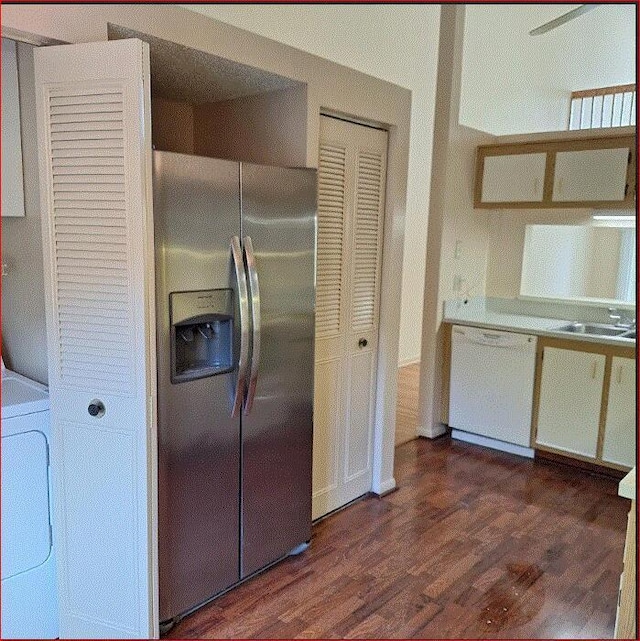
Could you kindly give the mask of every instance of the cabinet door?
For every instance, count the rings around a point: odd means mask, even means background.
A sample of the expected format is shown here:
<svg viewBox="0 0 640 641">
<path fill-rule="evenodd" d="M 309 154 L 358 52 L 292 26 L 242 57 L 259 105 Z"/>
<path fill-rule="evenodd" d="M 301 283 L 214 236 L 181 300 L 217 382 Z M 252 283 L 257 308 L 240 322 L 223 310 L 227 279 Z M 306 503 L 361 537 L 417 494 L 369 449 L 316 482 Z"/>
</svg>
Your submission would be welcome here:
<svg viewBox="0 0 640 641">
<path fill-rule="evenodd" d="M 636 365 L 635 359 L 614 357 L 612 361 L 612 366 L 602 456 L 602 460 L 621 465 L 632 467 L 636 465 Z"/>
<path fill-rule="evenodd" d="M 548 347 L 544 347 L 539 403 L 536 444 L 579 455 L 592 458 L 596 457 L 603 382 L 606 356 L 599 354 Z"/>
<path fill-rule="evenodd" d="M 525 202 L 542 202 L 543 196 L 545 170 L 547 153 L 529 153 L 522 154 L 487 156 L 484 159 L 482 182 L 481 202 L 486 203 Z"/>
<path fill-rule="evenodd" d="M 155 540 L 157 533 L 155 397 L 156 393 L 153 234 L 150 187 L 151 167 L 149 47 L 145 42 L 128 40 L 36 48 L 35 57 L 40 186 L 42 214 L 48 354 L 52 428 L 52 470 L 55 484 L 54 529 L 60 602 L 60 638 L 148 638 L 158 634 Z M 94 398 L 103 402 L 104 412 L 94 413 Z"/>
<path fill-rule="evenodd" d="M 629 156 L 629 148 L 625 146 L 618 148 L 557 152 L 556 157 L 552 200 L 558 202 L 571 202 L 624 201 L 626 196 L 627 171 Z"/>
<path fill-rule="evenodd" d="M 318 180 L 318 209 L 317 264 L 313 470 L 313 519 L 317 518 L 342 506 L 369 491 L 372 485 L 373 437 L 376 395 L 379 295 L 386 174 L 387 132 L 327 117 L 321 116 Z"/>
</svg>

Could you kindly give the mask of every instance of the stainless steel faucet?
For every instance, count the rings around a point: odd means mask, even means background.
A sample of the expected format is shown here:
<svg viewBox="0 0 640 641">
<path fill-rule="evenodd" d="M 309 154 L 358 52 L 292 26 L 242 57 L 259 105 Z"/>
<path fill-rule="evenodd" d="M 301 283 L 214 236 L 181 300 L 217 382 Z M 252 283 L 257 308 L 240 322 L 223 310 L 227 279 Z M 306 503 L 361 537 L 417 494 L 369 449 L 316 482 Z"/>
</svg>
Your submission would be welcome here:
<svg viewBox="0 0 640 641">
<path fill-rule="evenodd" d="M 630 315 L 625 314 L 624 312 L 620 312 L 617 308 L 613 307 L 608 307 L 609 318 L 618 326 L 624 327 L 635 328 L 636 324 L 636 319 Z"/>
</svg>

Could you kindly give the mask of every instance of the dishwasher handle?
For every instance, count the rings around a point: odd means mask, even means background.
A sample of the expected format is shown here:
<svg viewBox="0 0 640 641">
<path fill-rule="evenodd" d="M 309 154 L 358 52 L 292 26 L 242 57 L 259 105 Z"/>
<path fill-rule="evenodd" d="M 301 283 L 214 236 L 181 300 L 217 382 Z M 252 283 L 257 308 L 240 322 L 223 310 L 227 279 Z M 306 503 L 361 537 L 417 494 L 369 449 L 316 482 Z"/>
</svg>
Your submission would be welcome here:
<svg viewBox="0 0 640 641">
<path fill-rule="evenodd" d="M 455 327 L 453 333 L 461 335 L 465 341 L 472 344 L 503 348 L 518 348 L 533 342 L 534 337 L 526 335 L 509 332 L 501 332 L 468 327 L 467 328 Z"/>
</svg>

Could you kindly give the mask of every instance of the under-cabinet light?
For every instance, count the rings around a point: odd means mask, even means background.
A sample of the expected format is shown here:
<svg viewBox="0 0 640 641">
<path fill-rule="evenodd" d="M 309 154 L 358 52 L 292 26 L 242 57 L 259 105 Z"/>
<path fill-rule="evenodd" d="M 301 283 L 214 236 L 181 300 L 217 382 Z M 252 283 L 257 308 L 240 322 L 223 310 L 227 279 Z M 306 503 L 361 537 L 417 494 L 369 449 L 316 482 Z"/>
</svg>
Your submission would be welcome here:
<svg viewBox="0 0 640 641">
<path fill-rule="evenodd" d="M 637 218 L 633 215 L 593 215 L 593 220 L 604 221 L 633 221 Z"/>
</svg>

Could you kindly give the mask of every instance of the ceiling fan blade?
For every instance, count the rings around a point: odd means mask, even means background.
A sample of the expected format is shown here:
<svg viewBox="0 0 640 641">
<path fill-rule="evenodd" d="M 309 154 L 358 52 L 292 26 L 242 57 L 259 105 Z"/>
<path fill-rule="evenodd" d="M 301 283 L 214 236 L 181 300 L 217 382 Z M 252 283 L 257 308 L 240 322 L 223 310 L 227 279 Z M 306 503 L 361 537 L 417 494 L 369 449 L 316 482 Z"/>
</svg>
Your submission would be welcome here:
<svg viewBox="0 0 640 641">
<path fill-rule="evenodd" d="M 562 25 L 571 20 L 600 6 L 599 4 L 584 4 L 534 29 L 529 32 L 529 35 L 534 36 L 541 35 Z"/>
</svg>

